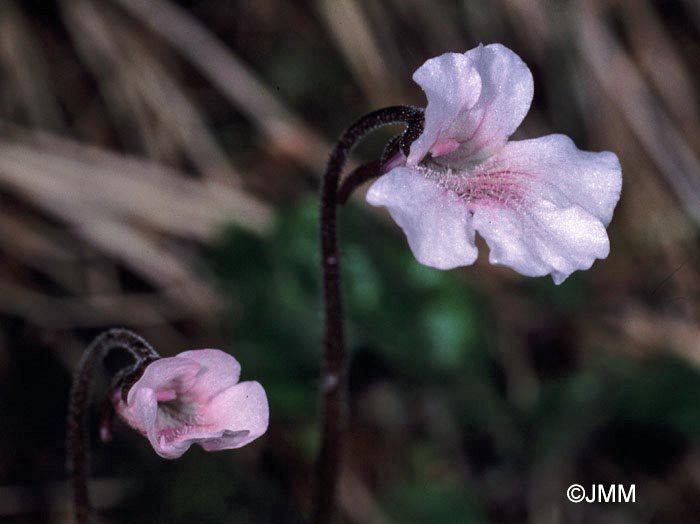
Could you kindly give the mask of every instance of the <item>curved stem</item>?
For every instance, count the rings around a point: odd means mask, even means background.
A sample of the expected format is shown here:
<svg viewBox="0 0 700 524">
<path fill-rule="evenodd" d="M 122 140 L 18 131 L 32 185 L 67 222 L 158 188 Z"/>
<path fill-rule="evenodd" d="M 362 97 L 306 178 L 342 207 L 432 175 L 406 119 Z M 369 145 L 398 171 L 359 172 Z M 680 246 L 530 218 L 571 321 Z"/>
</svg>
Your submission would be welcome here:
<svg viewBox="0 0 700 524">
<path fill-rule="evenodd" d="M 322 414 L 321 445 L 317 466 L 315 504 L 312 522 L 316 524 L 332 524 L 335 514 L 335 502 L 342 455 L 342 441 L 346 416 L 346 359 L 344 343 L 339 257 L 337 244 L 336 219 L 340 176 L 350 153 L 359 140 L 375 129 L 386 125 L 407 124 L 412 127 L 422 126 L 422 109 L 403 106 L 394 106 L 375 111 L 359 119 L 344 132 L 331 154 L 323 180 L 321 191 L 320 228 L 321 256 L 325 317 L 324 350 L 322 376 Z"/>
<path fill-rule="evenodd" d="M 120 348 L 128 350 L 136 360 L 137 366 L 160 357 L 143 338 L 125 329 L 112 329 L 101 334 L 90 344 L 83 354 L 74 378 L 70 394 L 67 435 L 69 459 L 69 470 L 72 476 L 72 484 L 75 514 L 75 523 L 80 524 L 88 524 L 90 512 L 89 497 L 87 483 L 89 473 L 88 446 L 88 435 L 85 422 L 90 398 L 90 392 L 96 365 L 113 349 Z"/>
<path fill-rule="evenodd" d="M 382 162 L 377 160 L 363 164 L 358 167 L 347 176 L 340 186 L 337 198 L 339 205 L 344 205 L 352 194 L 358 187 L 371 180 L 378 177 L 382 174 Z"/>
<path fill-rule="evenodd" d="M 401 149 L 404 142 L 404 138 L 411 128 L 410 123 L 406 130 L 403 134 L 394 136 L 387 144 L 384 149 L 380 160 L 369 162 L 358 167 L 347 176 L 340 185 L 338 192 L 338 205 L 344 205 L 355 190 L 360 186 L 369 181 L 382 175 L 385 166 Z"/>
</svg>

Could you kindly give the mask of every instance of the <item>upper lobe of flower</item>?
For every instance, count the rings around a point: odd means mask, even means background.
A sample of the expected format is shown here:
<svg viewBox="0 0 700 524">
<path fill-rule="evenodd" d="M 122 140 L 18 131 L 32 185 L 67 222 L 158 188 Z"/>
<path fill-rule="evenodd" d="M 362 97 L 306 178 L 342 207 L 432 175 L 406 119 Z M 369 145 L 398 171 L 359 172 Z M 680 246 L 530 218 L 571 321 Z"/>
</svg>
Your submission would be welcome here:
<svg viewBox="0 0 700 524">
<path fill-rule="evenodd" d="M 486 46 L 480 46 L 463 54 L 447 53 L 427 61 L 414 73 L 413 78 L 425 91 L 428 101 L 425 113 L 425 125 L 423 134 L 412 144 L 407 164 L 414 167 L 430 152 L 434 158 L 444 156 L 447 162 L 462 160 L 478 161 L 487 158 L 500 149 L 520 124 L 529 110 L 533 95 L 533 79 L 528 67 L 514 52 L 499 44 L 493 44 Z"/>
<path fill-rule="evenodd" d="M 507 142 L 530 108 L 533 95 L 533 81 L 529 69 L 516 54 L 498 43 L 475 48 L 463 54 L 448 53 L 429 60 L 415 72 L 413 79 L 425 90 L 428 101 L 423 134 L 412 143 L 409 155 L 403 164 L 396 163 L 370 187 L 367 196 L 369 204 L 386 207 L 406 234 L 411 248 L 418 261 L 443 270 L 471 264 L 477 259 L 475 233 L 482 235 L 490 249 L 491 263 L 506 265 L 527 276 L 551 275 L 556 284 L 563 282 L 573 271 L 590 268 L 595 259 L 608 257 L 609 245 L 606 229 L 621 194 L 621 164 L 611 152 L 592 153 L 578 150 L 570 139 L 562 135 L 549 135 L 538 139 Z"/>
<path fill-rule="evenodd" d="M 149 364 L 141 377 L 130 389 L 125 404 L 118 393 L 114 397 L 115 407 L 120 416 L 130 425 L 148 437 L 156 453 L 165 458 L 179 458 L 194 442 L 208 451 L 237 448 L 245 445 L 262 435 L 268 428 L 269 412 L 267 398 L 264 390 L 258 382 L 238 382 L 240 374 L 240 364 L 230 354 L 214 349 L 204 349 L 184 352 L 174 357 L 160 359 Z"/>
</svg>

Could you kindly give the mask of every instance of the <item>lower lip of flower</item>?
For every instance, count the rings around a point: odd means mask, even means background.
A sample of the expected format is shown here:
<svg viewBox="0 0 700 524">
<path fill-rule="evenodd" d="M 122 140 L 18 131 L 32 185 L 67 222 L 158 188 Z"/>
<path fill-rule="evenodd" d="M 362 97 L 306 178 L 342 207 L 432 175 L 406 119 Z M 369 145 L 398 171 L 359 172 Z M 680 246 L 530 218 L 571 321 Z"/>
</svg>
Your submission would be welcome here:
<svg viewBox="0 0 700 524">
<path fill-rule="evenodd" d="M 171 443 L 180 440 L 195 429 L 196 426 L 187 424 L 176 426 L 163 428 L 158 431 L 158 442 L 162 444 L 167 443 Z"/>
</svg>

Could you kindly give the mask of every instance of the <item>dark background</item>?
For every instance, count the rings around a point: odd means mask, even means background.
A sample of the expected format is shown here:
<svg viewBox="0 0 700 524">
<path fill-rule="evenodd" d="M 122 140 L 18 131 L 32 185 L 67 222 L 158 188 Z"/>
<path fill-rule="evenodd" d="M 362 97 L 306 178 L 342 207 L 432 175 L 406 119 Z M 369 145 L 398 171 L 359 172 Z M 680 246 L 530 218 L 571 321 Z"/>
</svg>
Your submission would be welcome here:
<svg viewBox="0 0 700 524">
<path fill-rule="evenodd" d="M 104 328 L 126 325 L 144 336 L 166 357 L 192 348 L 221 347 L 241 360 L 244 379 L 260 380 L 269 394 L 272 421 L 267 435 L 242 450 L 208 454 L 197 447 L 173 463 L 158 458 L 145 440 L 121 425 L 110 445 L 98 444 L 93 416 L 93 500 L 107 523 L 302 523 L 308 511 L 317 436 L 320 321 L 316 204 L 319 177 L 335 137 L 359 115 L 386 105 L 426 103 L 410 74 L 429 57 L 495 41 L 511 47 L 531 68 L 535 78 L 535 103 L 515 138 L 559 132 L 570 135 L 581 149 L 615 151 L 623 164 L 623 194 L 610 228 L 611 256 L 555 287 L 549 278 L 530 279 L 487 263 L 485 245 L 475 266 L 443 273 L 416 264 L 398 227 L 358 197 L 342 212 L 341 229 L 351 362 L 351 421 L 339 499 L 344 523 L 553 523 L 691 523 L 700 516 L 700 291 L 698 246 L 700 211 L 700 4 L 694 0 L 510 0 L 443 2 L 416 0 L 217 1 L 129 0 L 1 0 L 0 9 L 0 521 L 10 523 L 71 522 L 65 463 L 64 424 L 70 377 L 86 344 Z M 635 504 L 572 504 L 564 497 L 567 485 L 636 484 Z M 390 133 L 378 133 L 356 154 L 356 162 L 376 158 Z"/>
</svg>

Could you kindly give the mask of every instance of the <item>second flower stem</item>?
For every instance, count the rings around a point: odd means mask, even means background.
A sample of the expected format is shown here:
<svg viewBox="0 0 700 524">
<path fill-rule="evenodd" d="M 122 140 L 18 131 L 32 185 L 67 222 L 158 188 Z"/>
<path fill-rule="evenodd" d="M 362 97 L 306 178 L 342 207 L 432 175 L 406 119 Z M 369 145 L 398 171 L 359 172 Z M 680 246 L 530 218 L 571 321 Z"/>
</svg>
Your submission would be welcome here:
<svg viewBox="0 0 700 524">
<path fill-rule="evenodd" d="M 90 394 L 96 367 L 111 350 L 120 348 L 128 350 L 135 359 L 135 366 L 157 359 L 159 356 L 145 340 L 129 330 L 123 329 L 111 329 L 98 336 L 84 352 L 73 380 L 70 395 L 67 434 L 69 459 L 68 463 L 72 479 L 73 498 L 76 524 L 88 524 L 90 520 L 90 509 L 88 487 L 89 466 L 88 455 L 88 434 L 85 423 L 90 399 Z"/>
</svg>

